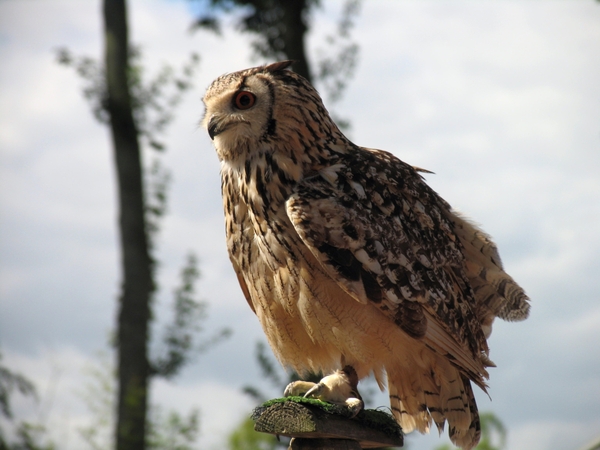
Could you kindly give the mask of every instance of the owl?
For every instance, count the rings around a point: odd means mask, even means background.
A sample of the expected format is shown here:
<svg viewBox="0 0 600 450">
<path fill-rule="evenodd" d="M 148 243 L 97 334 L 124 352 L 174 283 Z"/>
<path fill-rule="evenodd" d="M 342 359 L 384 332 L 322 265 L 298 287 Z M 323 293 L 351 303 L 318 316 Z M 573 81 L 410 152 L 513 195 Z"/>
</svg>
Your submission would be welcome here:
<svg viewBox="0 0 600 450">
<path fill-rule="evenodd" d="M 384 151 L 361 147 L 350 141 L 332 120 L 315 88 L 305 79 L 289 69 L 290 60 L 223 75 L 210 85 L 203 100 L 207 111 L 202 122 L 214 144 L 221 166 L 221 181 L 228 253 L 244 296 L 258 318 L 274 353 L 283 366 L 302 372 L 329 373 L 320 383 L 296 382 L 287 387 L 286 394 L 299 394 L 348 405 L 355 414 L 364 406 L 357 388 L 358 381 L 372 374 L 382 389 L 387 385 L 392 413 L 405 432 L 428 432 L 433 423 L 441 433 L 447 421 L 451 441 L 464 449 L 472 449 L 480 438 L 480 422 L 471 383 L 486 391 L 487 367 L 492 366 L 487 342 L 495 316 L 510 321 L 526 319 L 530 307 L 527 295 L 504 270 L 496 247 L 489 236 L 456 211 L 424 182 L 422 171 Z"/>
</svg>

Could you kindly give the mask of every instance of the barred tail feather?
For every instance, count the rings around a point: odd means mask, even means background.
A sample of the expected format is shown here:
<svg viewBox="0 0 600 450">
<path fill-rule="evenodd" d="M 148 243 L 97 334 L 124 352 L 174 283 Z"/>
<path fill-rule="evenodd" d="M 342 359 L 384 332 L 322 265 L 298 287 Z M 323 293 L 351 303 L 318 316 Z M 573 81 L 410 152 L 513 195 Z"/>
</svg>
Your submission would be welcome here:
<svg viewBox="0 0 600 450">
<path fill-rule="evenodd" d="M 463 401 L 466 400 L 468 409 L 470 412 L 471 420 L 467 428 L 452 427 L 452 422 L 449 419 L 449 436 L 452 442 L 457 446 L 465 450 L 469 450 L 475 447 L 479 442 L 481 435 L 481 428 L 479 415 L 472 387 L 468 378 L 461 376 L 464 389 Z"/>
<path fill-rule="evenodd" d="M 395 372 L 388 371 L 388 387 L 391 407 L 393 415 L 406 434 L 416 430 L 422 433 L 428 433 L 431 425 L 431 417 L 425 405 L 424 391 L 414 389 L 418 384 L 412 382 L 411 376 L 407 371 Z"/>
<path fill-rule="evenodd" d="M 478 444 L 480 436 L 480 425 L 478 412 L 470 381 L 449 363 L 438 360 L 441 364 L 435 366 L 427 373 L 416 374 L 412 371 L 404 370 L 388 371 L 388 385 L 391 409 L 395 418 L 406 434 L 416 430 L 422 433 L 428 433 L 432 422 L 434 422 L 439 432 L 443 432 L 446 420 L 448 422 L 449 436 L 454 444 L 466 450 L 470 450 Z"/>
</svg>

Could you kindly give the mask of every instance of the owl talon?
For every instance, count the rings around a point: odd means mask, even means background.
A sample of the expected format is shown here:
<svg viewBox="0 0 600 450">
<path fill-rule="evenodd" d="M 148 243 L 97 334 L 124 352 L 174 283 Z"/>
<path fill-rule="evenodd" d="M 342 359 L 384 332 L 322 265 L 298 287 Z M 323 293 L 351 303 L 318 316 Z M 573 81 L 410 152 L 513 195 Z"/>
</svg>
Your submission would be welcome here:
<svg viewBox="0 0 600 450">
<path fill-rule="evenodd" d="M 304 395 L 305 398 L 312 398 L 321 399 L 321 393 L 323 390 L 324 385 L 323 384 L 319 382 L 319 383 L 313 385 Z"/>
<path fill-rule="evenodd" d="M 331 403 L 343 405 L 347 407 L 351 414 L 351 418 L 355 417 L 364 407 L 364 402 L 360 398 L 350 397 L 347 398 L 342 402 L 337 401 L 337 395 L 331 395 L 326 384 L 319 382 L 312 387 L 304 396 L 306 398 L 314 398 Z"/>
<path fill-rule="evenodd" d="M 346 399 L 345 404 L 348 408 L 351 413 L 351 417 L 353 418 L 364 409 L 364 403 L 361 399 L 357 398 L 351 398 L 353 397 Z"/>
<path fill-rule="evenodd" d="M 314 388 L 316 385 L 315 383 L 304 381 L 296 381 L 289 383 L 286 387 L 284 391 L 284 397 L 295 396 L 302 396 L 306 397 L 307 392 Z"/>
<path fill-rule="evenodd" d="M 351 417 L 355 417 L 364 407 L 364 404 L 357 389 L 357 380 L 356 373 L 352 367 L 346 366 L 343 370 L 339 370 L 332 374 L 325 377 L 318 383 L 314 383 L 299 381 L 291 383 L 286 387 L 285 394 L 294 395 L 301 395 L 302 391 L 305 398 L 312 398 L 348 407 L 351 413 Z"/>
</svg>

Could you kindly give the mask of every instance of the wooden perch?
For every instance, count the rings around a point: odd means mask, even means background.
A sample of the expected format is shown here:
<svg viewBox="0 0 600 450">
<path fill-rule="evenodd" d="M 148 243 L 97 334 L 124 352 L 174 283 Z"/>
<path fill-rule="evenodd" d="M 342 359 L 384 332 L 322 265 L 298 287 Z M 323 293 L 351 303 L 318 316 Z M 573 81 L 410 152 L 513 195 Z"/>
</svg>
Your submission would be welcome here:
<svg viewBox="0 0 600 450">
<path fill-rule="evenodd" d="M 286 397 L 288 398 L 271 400 L 255 410 L 253 416 L 256 431 L 285 436 L 293 438 L 289 448 L 293 450 L 306 450 L 310 449 L 329 450 L 358 450 L 364 448 L 393 447 L 403 447 L 402 431 L 394 419 L 387 413 L 375 410 L 366 410 L 359 413 L 356 418 L 349 418 L 348 409 L 342 406 L 334 405 L 316 400 L 299 397 Z"/>
</svg>

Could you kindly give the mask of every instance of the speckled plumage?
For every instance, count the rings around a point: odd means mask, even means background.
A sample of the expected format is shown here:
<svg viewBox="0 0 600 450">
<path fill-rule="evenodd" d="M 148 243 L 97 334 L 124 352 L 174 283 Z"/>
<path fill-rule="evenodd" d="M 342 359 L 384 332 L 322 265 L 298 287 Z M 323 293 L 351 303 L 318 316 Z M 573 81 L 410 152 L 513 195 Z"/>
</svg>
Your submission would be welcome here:
<svg viewBox="0 0 600 450">
<path fill-rule="evenodd" d="M 494 317 L 517 321 L 528 317 L 529 303 L 523 291 L 504 271 L 495 245 L 487 235 L 450 208 L 424 181 L 419 171 L 387 152 L 359 147 L 349 141 L 332 121 L 317 92 L 304 78 L 286 69 L 290 62 L 282 62 L 225 75 L 214 81 L 205 95 L 206 114 L 204 122 L 214 142 L 221 164 L 222 188 L 229 255 L 246 299 L 258 317 L 275 354 L 282 363 L 298 371 L 331 372 L 348 365 L 355 369 L 359 379 L 373 373 L 382 387 L 387 379 L 393 413 L 405 431 L 428 431 L 432 421 L 441 429 L 448 420 L 451 440 L 467 450 L 479 441 L 479 420 L 470 381 L 485 389 L 486 367 L 490 365 L 487 342 Z"/>
</svg>

